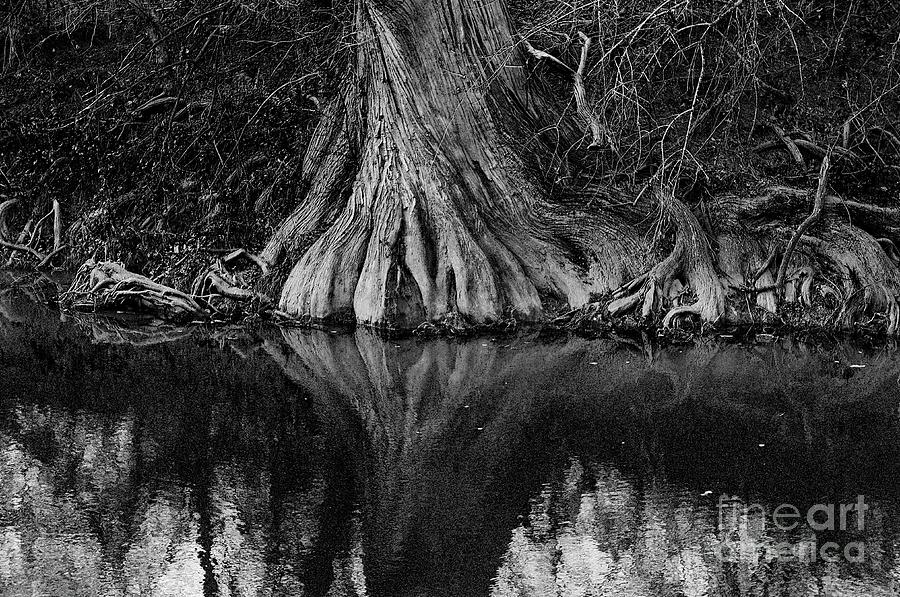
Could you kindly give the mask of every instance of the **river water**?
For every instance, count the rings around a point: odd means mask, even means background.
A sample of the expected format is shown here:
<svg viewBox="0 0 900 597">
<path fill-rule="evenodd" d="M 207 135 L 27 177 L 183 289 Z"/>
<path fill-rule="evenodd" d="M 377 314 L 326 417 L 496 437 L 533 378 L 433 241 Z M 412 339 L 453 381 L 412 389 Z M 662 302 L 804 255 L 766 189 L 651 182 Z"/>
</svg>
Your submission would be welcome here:
<svg viewBox="0 0 900 597">
<path fill-rule="evenodd" d="M 306 595 L 351 596 L 895 595 L 900 577 L 900 439 L 898 421 L 900 361 L 893 350 L 811 345 L 785 340 L 753 347 L 710 340 L 691 347 L 656 348 L 641 342 L 517 336 L 455 341 L 384 340 L 364 330 L 349 334 L 269 328 L 212 330 L 125 326 L 100 319 L 62 317 L 17 289 L 6 289 L 0 299 L 0 595 L 7 596 L 221 596 Z"/>
</svg>

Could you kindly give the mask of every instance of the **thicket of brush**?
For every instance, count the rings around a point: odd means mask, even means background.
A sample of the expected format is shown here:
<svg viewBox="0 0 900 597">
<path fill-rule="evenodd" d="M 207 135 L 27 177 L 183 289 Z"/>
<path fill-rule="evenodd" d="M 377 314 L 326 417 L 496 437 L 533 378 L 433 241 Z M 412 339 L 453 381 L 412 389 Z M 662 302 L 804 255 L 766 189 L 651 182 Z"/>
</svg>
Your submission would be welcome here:
<svg viewBox="0 0 900 597">
<path fill-rule="evenodd" d="M 834 143 L 861 158 L 844 164 L 845 184 L 855 184 L 859 190 L 896 185 L 900 147 L 900 4 L 876 0 L 622 0 L 573 3 L 548 0 L 532 5 L 515 5 L 523 39 L 573 66 L 579 64 L 584 32 L 593 42 L 583 69 L 589 99 L 608 143 L 605 151 L 600 151 L 592 175 L 606 176 L 611 181 L 635 181 L 651 170 L 673 180 L 685 175 L 732 184 L 734 175 L 791 175 L 814 180 L 821 151 Z M 799 156 L 784 155 L 774 161 L 748 158 L 773 148 L 759 146 L 782 135 L 801 139 Z M 897 198 L 897 187 L 882 192 Z M 574 99 L 567 97 L 568 109 L 575 109 Z M 572 147 L 559 147 L 563 156 Z"/>
<path fill-rule="evenodd" d="M 196 260 L 209 260 L 202 250 L 259 243 L 294 195 L 294 174 L 323 97 L 329 94 L 327 73 L 334 65 L 342 19 L 331 8 L 309 0 L 276 2 L 208 1 L 204 2 L 61 0 L 12 0 L 11 9 L 0 17 L 0 39 L 3 47 L 0 83 L 0 197 L 19 200 L 7 222 L 11 237 L 26 228 L 28 240 L 54 198 L 61 202 L 73 254 L 121 260 L 132 269 L 155 275 L 163 273 L 186 276 Z M 38 231 L 32 245 L 39 249 L 51 239 Z"/>
</svg>

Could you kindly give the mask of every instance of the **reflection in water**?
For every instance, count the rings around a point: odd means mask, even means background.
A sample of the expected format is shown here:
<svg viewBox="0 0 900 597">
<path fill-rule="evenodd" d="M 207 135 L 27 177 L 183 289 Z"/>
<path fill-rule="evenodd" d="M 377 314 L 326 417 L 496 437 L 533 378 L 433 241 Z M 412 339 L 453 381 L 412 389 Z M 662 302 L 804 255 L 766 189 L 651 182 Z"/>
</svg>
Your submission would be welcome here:
<svg viewBox="0 0 900 597">
<path fill-rule="evenodd" d="M 444 342 L 384 341 L 365 331 L 346 334 L 284 330 L 163 331 L 127 330 L 106 322 L 62 323 L 57 315 L 6 291 L 0 316 L 0 594 L 57 596 L 474 595 L 891 595 L 900 579 L 898 511 L 898 365 L 895 353 L 783 343 L 760 348 L 712 344 L 655 351 L 643 346 L 584 340 L 548 341 L 525 337 Z M 816 503 L 850 503 L 863 493 L 870 507 L 864 529 L 815 532 L 805 524 L 786 532 L 775 527 L 770 513 L 783 502 L 804 510 Z M 865 545 L 860 562 L 808 557 L 825 543 Z M 719 495 L 738 503 L 759 503 L 762 508 L 719 519 Z M 808 549 L 771 557 L 776 546 Z"/>
</svg>

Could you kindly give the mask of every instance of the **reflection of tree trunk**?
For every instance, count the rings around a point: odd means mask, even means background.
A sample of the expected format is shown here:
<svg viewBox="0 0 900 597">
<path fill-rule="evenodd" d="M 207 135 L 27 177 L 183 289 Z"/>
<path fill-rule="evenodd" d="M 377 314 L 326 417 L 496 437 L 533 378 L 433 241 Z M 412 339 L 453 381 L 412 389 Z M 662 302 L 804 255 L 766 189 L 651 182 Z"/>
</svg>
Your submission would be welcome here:
<svg viewBox="0 0 900 597">
<path fill-rule="evenodd" d="M 640 348 L 578 339 L 546 344 L 524 336 L 451 342 L 386 341 L 364 330 L 345 336 L 287 329 L 265 339 L 265 352 L 244 351 L 246 362 L 205 342 L 177 342 L 135 350 L 68 339 L 57 319 L 31 318 L 44 339 L 35 341 L 34 330 L 0 323 L 0 336 L 7 364 L 0 389 L 8 397 L 0 423 L 0 514 L 16 526 L 13 534 L 0 529 L 0 541 L 15 574 L 6 587 L 29 587 L 36 574 L 43 592 L 62 595 L 73 586 L 83 593 L 120 594 L 130 586 L 160 595 L 180 583 L 201 591 L 205 580 L 200 552 L 207 552 L 218 595 L 239 596 L 270 589 L 317 594 L 483 594 L 539 587 L 605 588 L 627 580 L 633 588 L 656 584 L 689 593 L 717 580 L 750 590 L 775 578 L 746 568 L 729 577 L 692 548 L 707 541 L 709 505 L 702 505 L 694 485 L 712 478 L 715 488 L 770 487 L 781 474 L 809 487 L 870 486 L 887 495 L 885 470 L 893 474 L 895 428 L 878 417 L 895 409 L 896 363 L 892 355 L 789 345 L 751 349 L 733 346 L 662 349 L 648 365 Z M 759 433 L 785 447 L 776 470 L 750 466 Z M 889 549 L 894 533 L 874 525 L 865 532 L 874 547 Z M 198 478 L 208 478 L 208 513 L 198 511 Z M 865 438 L 851 438 L 847 417 L 865 417 Z M 653 466 L 645 466 L 638 449 L 654 437 Z M 868 365 L 845 379 L 846 362 Z M 810 439 L 805 438 L 800 411 L 809 416 Z M 47 555 L 30 562 L 31 552 Z"/>
<path fill-rule="evenodd" d="M 658 350 L 648 363 L 641 348 L 625 354 L 614 343 L 574 340 L 556 344 L 529 343 L 527 338 L 441 342 L 385 340 L 363 329 L 350 336 L 294 330 L 282 330 L 283 342 L 268 340 L 267 351 L 294 381 L 312 393 L 317 411 L 328 417 L 359 417 L 369 442 L 359 460 L 366 461 L 362 551 L 368 594 L 480 593 L 495 576 L 497 594 L 547 594 L 563 587 L 618 595 L 662 585 L 689 594 L 721 586 L 721 567 L 709 558 L 708 506 L 662 478 L 659 487 L 636 487 L 624 471 L 574 463 L 563 476 L 559 474 L 559 444 L 543 435 L 562 416 L 570 433 L 581 421 L 592 426 L 591 441 L 602 443 L 607 426 L 618 430 L 632 454 L 629 466 L 680 472 L 692 456 L 683 457 L 672 448 L 681 447 L 680 426 L 697 425 L 695 409 L 706 411 L 718 430 L 727 419 L 753 433 L 775 435 L 802 453 L 805 441 L 798 411 L 779 412 L 792 382 L 826 397 L 839 392 L 843 400 L 866 401 L 875 387 L 895 383 L 896 373 L 888 357 L 867 357 L 869 380 L 834 390 L 836 377 L 822 379 L 817 368 L 833 357 L 794 346 L 766 347 L 759 357 L 745 347 L 723 345 Z M 724 434 L 708 436 L 706 460 L 726 458 L 720 473 L 737 484 L 747 473 L 739 458 L 747 449 L 731 446 L 725 456 L 715 451 Z M 526 487 L 503 484 L 503 478 L 520 484 L 513 471 L 536 471 Z M 499 492 L 511 500 L 491 511 L 481 500 Z M 533 503 L 527 526 L 517 526 L 524 496 Z M 513 532 L 501 539 L 488 531 L 500 520 Z M 649 465 L 640 455 L 640 446 L 652 443 Z M 466 554 L 466 572 L 456 569 L 460 552 Z M 434 539 L 452 535 L 452 546 Z M 486 562 L 483 571 L 471 562 Z"/>
</svg>

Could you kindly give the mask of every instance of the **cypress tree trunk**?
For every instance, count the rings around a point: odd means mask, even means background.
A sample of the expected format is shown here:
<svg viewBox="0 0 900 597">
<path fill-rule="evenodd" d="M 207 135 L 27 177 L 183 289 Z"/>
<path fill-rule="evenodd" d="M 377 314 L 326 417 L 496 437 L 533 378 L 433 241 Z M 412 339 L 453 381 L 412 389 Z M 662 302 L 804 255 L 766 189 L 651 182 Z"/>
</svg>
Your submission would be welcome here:
<svg viewBox="0 0 900 597">
<path fill-rule="evenodd" d="M 529 320 L 542 316 L 542 295 L 555 296 L 574 306 L 587 303 L 590 293 L 613 289 L 622 279 L 626 269 L 606 254 L 601 261 L 589 255 L 618 250 L 613 240 L 629 232 L 612 220 L 572 239 L 572 233 L 585 227 L 570 214 L 546 202 L 544 191 L 530 174 L 525 153 L 512 148 L 533 130 L 542 106 L 539 98 L 527 94 L 522 58 L 515 45 L 503 3 L 468 0 L 364 0 L 358 4 L 355 27 L 358 46 L 354 69 L 343 85 L 345 93 L 328 107 L 305 158 L 303 174 L 310 184 L 306 200 L 273 237 L 263 256 L 272 262 L 299 257 L 282 291 L 281 308 L 291 314 L 316 319 L 351 317 L 366 323 L 412 325 L 456 311 L 474 323 L 496 320 L 509 311 Z"/>
<path fill-rule="evenodd" d="M 469 323 L 487 323 L 511 315 L 528 320 L 542 319 L 550 306 L 578 308 L 611 291 L 613 300 L 588 313 L 653 315 L 665 309 L 664 325 L 688 313 L 709 322 L 741 319 L 740 308 L 754 304 L 774 312 L 781 301 L 811 303 L 814 279 L 820 283 L 821 294 L 833 294 L 842 322 L 867 314 L 882 314 L 891 333 L 900 328 L 900 270 L 887 249 L 900 241 L 900 210 L 819 198 L 821 215 L 809 229 L 791 239 L 812 208 L 805 194 L 782 188 L 760 189 L 755 197 L 717 197 L 706 203 L 704 218 L 664 187 L 635 199 L 618 197 L 591 180 L 549 194 L 536 167 L 556 151 L 538 132 L 550 123 L 569 144 L 578 135 L 598 137 L 596 119 L 585 118 L 584 88 L 576 88 L 577 114 L 569 121 L 558 121 L 542 95 L 528 85 L 525 55 L 541 55 L 528 45 L 516 43 L 504 3 L 473 0 L 358 0 L 354 26 L 356 52 L 339 94 L 326 108 L 305 156 L 302 173 L 307 192 L 297 210 L 278 228 L 263 253 L 264 260 L 292 266 L 281 293 L 280 309 L 303 320 L 355 320 L 366 324 L 408 327 L 458 314 Z M 785 270 L 780 289 L 773 288 L 779 268 Z M 850 209 L 860 217 L 840 217 Z"/>
</svg>

